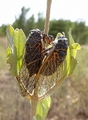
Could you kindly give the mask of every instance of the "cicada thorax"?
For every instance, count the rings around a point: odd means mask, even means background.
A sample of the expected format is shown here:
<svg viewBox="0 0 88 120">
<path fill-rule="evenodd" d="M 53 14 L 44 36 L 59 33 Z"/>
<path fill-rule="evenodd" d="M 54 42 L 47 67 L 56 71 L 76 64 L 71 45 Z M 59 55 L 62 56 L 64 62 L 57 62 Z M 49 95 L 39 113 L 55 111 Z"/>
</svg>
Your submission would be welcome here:
<svg viewBox="0 0 88 120">
<path fill-rule="evenodd" d="M 42 53 L 41 55 L 42 47 L 42 38 L 43 40 L 42 32 L 39 30 L 32 30 L 30 33 L 30 34 L 27 41 L 26 42 L 26 43 L 25 47 L 26 45 L 26 50 L 24 58 L 25 60 L 26 66 L 29 72 L 30 76 L 30 77 L 35 74 L 37 74 L 38 71 L 41 65 L 42 61 Z"/>
<path fill-rule="evenodd" d="M 59 38 L 54 41 L 52 43 L 51 41 L 52 47 L 48 49 L 43 51 L 43 54 L 45 54 L 45 57 L 43 63 L 44 61 L 44 65 L 42 65 L 40 73 L 46 76 L 52 75 L 52 74 L 56 72 L 57 68 L 61 65 L 61 62 L 62 64 L 66 56 L 67 52 L 68 45 L 67 38 L 66 39 L 63 35 L 62 37 L 57 37 Z"/>
</svg>

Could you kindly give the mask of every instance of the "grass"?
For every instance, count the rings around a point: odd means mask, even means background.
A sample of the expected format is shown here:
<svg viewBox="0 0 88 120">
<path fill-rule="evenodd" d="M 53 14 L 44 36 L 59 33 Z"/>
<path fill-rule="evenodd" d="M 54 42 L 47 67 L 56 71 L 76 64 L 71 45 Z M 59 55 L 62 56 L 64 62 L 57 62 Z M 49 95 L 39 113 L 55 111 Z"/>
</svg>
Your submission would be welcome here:
<svg viewBox="0 0 88 120">
<path fill-rule="evenodd" d="M 87 120 L 88 118 L 88 81 L 88 46 L 83 46 L 81 51 L 78 52 L 78 54 L 77 58 L 79 62 L 73 74 L 67 78 L 55 92 L 51 95 L 52 99 L 52 104 L 47 117 L 47 120 Z M 5 54 L 7 43 L 5 38 L 0 38 L 0 120 L 29 120 L 30 112 L 29 110 L 30 106 L 29 101 L 25 98 L 23 98 L 20 94 L 18 86 L 16 81 L 15 78 L 12 77 L 9 72 L 8 67 L 6 64 L 6 58 Z"/>
<path fill-rule="evenodd" d="M 6 51 L 6 47 L 7 43 L 6 45 L 7 40 L 6 37 L 2 38 L 1 36 L 0 39 L 0 70 L 5 69 L 6 69 L 6 65 L 7 67 L 6 62 L 6 54 L 5 56 Z"/>
</svg>

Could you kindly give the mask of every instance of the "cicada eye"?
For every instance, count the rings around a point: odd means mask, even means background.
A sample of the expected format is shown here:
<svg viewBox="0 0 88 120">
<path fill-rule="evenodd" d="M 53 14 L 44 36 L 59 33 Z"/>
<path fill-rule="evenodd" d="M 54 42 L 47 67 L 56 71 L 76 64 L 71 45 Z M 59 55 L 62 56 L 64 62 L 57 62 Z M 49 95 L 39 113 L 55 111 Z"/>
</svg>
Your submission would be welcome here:
<svg viewBox="0 0 88 120">
<path fill-rule="evenodd" d="M 51 35 L 49 35 L 49 38 L 51 42 L 54 41 L 54 37 Z"/>
<path fill-rule="evenodd" d="M 68 39 L 62 36 L 59 36 L 61 37 L 57 37 L 59 38 L 55 40 L 56 41 L 52 43 L 55 45 L 56 49 L 63 49 L 61 48 L 66 49 L 67 49 L 68 45 Z"/>
</svg>

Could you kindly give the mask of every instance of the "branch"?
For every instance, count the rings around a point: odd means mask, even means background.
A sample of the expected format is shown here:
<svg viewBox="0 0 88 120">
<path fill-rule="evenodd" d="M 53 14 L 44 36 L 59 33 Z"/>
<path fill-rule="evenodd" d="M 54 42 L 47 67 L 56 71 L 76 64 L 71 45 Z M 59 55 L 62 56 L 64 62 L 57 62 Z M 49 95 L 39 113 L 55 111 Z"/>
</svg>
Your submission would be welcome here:
<svg viewBox="0 0 88 120">
<path fill-rule="evenodd" d="M 46 17 L 45 21 L 44 32 L 46 34 L 48 34 L 49 29 L 49 25 L 50 13 L 52 0 L 47 0 L 47 4 L 46 13 Z"/>
</svg>

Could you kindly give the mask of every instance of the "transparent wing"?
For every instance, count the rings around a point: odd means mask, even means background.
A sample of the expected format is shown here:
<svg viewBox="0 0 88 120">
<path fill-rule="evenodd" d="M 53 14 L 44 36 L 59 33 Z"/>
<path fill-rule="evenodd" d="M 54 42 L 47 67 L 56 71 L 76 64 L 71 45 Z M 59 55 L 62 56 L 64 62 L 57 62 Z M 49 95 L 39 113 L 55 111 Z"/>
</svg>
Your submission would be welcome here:
<svg viewBox="0 0 88 120">
<path fill-rule="evenodd" d="M 19 84 L 20 90 L 23 96 L 25 96 L 29 95 L 30 97 L 31 98 L 34 92 L 35 82 L 35 74 L 30 77 L 30 75 L 28 69 L 27 69 L 25 61 L 23 61 L 23 64 L 19 74 L 17 77 L 18 82 Z"/>
<path fill-rule="evenodd" d="M 48 56 L 44 61 L 37 75 L 36 75 L 38 90 L 38 98 L 41 99 L 45 97 L 46 96 L 51 93 L 56 86 L 58 86 L 58 85 L 61 81 L 61 80 L 63 77 L 63 66 L 62 64 L 65 57 L 61 59 L 60 60 L 60 56 L 55 52 L 52 52 L 51 55 Z"/>
<path fill-rule="evenodd" d="M 63 68 L 61 63 L 60 63 L 61 61 L 59 57 L 56 53 L 52 53 L 54 54 L 49 55 L 44 61 L 39 70 L 38 73 L 31 76 L 30 75 L 30 74 L 26 66 L 25 60 L 23 61 L 23 65 L 20 72 L 19 76 L 17 77 L 19 84 L 21 92 L 23 96 L 29 96 L 31 100 L 32 99 L 41 99 L 48 95 L 54 88 L 54 87 L 58 85 L 59 82 L 63 76 L 62 72 Z M 37 92 L 38 96 L 34 96 L 34 93 L 36 88 L 37 88 Z M 31 64 L 32 64 L 31 62 L 30 66 L 31 68 Z"/>
<path fill-rule="evenodd" d="M 41 39 L 42 39 L 41 32 L 39 31 L 35 32 L 37 31 L 32 31 L 32 33 L 29 37 L 26 43 L 25 48 L 26 46 L 23 60 L 23 64 L 19 74 L 17 77 L 17 81 L 18 79 L 20 89 L 23 96 L 27 96 L 29 94 L 30 97 L 32 97 L 33 93 L 34 95 L 35 81 L 35 77 L 41 65 L 42 61 L 41 52 L 42 48 L 42 44 Z"/>
</svg>

